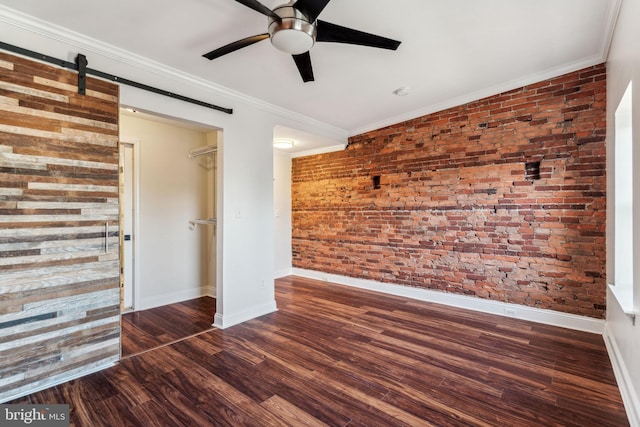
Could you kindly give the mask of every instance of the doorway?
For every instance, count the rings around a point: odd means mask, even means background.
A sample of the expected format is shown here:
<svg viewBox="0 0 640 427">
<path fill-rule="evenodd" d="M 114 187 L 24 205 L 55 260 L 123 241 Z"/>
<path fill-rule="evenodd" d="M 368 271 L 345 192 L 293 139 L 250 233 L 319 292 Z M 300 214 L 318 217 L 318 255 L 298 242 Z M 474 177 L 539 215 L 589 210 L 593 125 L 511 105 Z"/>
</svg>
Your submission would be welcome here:
<svg viewBox="0 0 640 427">
<path fill-rule="evenodd" d="M 121 111 L 120 121 L 121 213 L 122 283 L 121 350 L 122 357 L 129 357 L 210 329 L 215 315 L 218 241 L 216 230 L 218 167 L 217 147 L 219 130 L 139 112 L 134 113 Z"/>
</svg>

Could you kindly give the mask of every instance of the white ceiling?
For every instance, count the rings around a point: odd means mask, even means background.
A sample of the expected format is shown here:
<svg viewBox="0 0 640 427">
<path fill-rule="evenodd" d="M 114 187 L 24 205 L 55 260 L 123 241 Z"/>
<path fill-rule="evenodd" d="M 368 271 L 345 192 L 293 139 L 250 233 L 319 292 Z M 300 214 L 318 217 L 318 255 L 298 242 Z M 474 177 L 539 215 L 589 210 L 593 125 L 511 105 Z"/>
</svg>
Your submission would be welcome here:
<svg viewBox="0 0 640 427">
<path fill-rule="evenodd" d="M 356 134 L 504 91 L 605 61 L 620 0 L 332 0 L 319 17 L 323 20 L 402 41 L 397 51 L 331 43 L 317 43 L 311 51 L 316 82 L 303 83 L 290 56 L 278 51 L 266 40 L 211 61 L 200 55 L 239 39 L 266 32 L 267 18 L 233 0 L 114 0 L 99 2 L 80 0 L 1 0 L 2 5 L 82 34 L 236 91 Z M 411 87 L 410 95 L 403 97 L 394 96 L 392 91 L 403 86 Z M 271 8 L 286 0 L 263 0 L 263 4 Z"/>
</svg>

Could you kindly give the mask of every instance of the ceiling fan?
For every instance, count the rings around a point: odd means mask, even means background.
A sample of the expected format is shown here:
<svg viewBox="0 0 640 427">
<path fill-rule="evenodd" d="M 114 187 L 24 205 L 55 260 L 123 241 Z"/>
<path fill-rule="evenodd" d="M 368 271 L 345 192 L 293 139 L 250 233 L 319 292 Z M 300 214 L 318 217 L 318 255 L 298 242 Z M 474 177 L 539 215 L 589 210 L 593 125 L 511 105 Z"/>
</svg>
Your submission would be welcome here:
<svg viewBox="0 0 640 427">
<path fill-rule="evenodd" d="M 235 0 L 238 2 L 268 17 L 268 32 L 245 38 L 221 47 L 203 55 L 207 59 L 212 60 L 263 40 L 269 38 L 273 46 L 282 51 L 291 54 L 304 82 L 315 81 L 309 51 L 316 42 L 332 42 L 359 45 L 393 50 L 397 49 L 401 42 L 316 19 L 331 0 L 293 0 L 286 4 L 278 6 L 272 10 L 256 0 Z"/>
</svg>

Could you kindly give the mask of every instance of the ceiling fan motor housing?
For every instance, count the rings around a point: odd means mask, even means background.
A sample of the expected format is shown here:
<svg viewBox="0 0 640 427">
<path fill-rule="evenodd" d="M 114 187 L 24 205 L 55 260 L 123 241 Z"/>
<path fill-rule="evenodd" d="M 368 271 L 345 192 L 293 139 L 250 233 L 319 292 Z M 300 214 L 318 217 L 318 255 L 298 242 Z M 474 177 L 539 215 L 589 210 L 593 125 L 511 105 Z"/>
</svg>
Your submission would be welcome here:
<svg viewBox="0 0 640 427">
<path fill-rule="evenodd" d="M 282 20 L 278 21 L 269 16 L 269 24 L 268 31 L 272 45 L 278 49 L 289 54 L 298 55 L 309 51 L 315 43 L 317 34 L 315 22 L 311 23 L 303 13 L 293 7 L 291 3 L 273 8 L 273 12 L 279 16 Z"/>
</svg>

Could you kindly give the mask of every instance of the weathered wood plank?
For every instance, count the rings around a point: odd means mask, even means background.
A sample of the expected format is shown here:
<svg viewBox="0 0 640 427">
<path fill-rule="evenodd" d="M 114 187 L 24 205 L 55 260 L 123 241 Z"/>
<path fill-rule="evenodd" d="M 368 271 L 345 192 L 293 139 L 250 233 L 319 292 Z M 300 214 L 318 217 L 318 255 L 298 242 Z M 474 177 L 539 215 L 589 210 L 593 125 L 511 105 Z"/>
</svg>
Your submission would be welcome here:
<svg viewBox="0 0 640 427">
<path fill-rule="evenodd" d="M 0 60 L 0 68 L 3 68 L 9 70 L 13 70 L 14 68 L 14 67 L 13 63 L 5 60 Z"/>
<path fill-rule="evenodd" d="M 33 155 L 54 158 L 81 160 L 118 164 L 118 153 L 114 151 L 112 147 L 106 146 L 92 145 L 88 147 L 83 142 L 67 141 L 42 137 L 28 136 L 3 132 L 0 132 L 0 146 L 7 147 L 2 150 L 16 154 Z"/>
<path fill-rule="evenodd" d="M 38 128 L 32 128 L 18 125 L 14 125 L 10 124 L 0 124 L 0 132 L 4 132 L 12 134 L 24 135 L 61 140 L 73 142 L 78 142 L 100 146 L 116 147 L 118 143 L 118 135 L 113 135 L 103 136 L 97 133 L 91 132 L 85 132 L 62 129 L 58 132 L 49 130 L 42 130 Z"/>
<path fill-rule="evenodd" d="M 78 89 L 76 81 L 75 84 L 52 80 L 36 76 L 34 78 L 34 83 L 57 88 L 62 89 L 68 92 L 77 92 Z M 117 95 L 104 93 L 94 90 L 90 89 L 86 91 L 86 97 L 92 97 L 116 103 L 118 103 L 118 99 Z"/>
<path fill-rule="evenodd" d="M 0 83 L 0 89 L 10 92 L 18 93 L 45 99 L 48 100 L 53 100 L 65 103 L 69 103 L 69 97 L 55 93 L 23 86 L 17 84 L 11 83 L 3 79 Z"/>
</svg>

